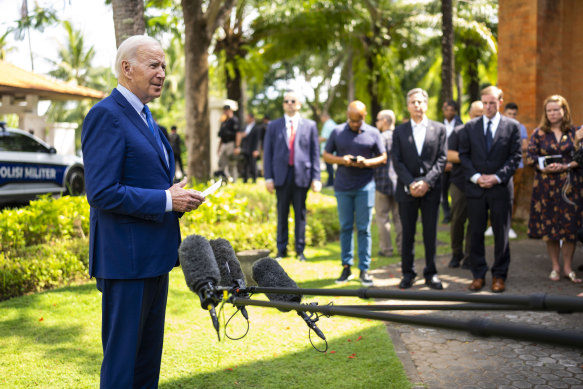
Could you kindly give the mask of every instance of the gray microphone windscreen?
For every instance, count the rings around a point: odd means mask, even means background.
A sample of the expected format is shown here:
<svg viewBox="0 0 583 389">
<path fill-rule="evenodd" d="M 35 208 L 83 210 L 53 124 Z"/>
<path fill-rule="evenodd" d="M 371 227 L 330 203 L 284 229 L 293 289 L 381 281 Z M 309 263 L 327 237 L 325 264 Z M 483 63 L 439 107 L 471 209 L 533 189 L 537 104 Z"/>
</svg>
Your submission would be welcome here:
<svg viewBox="0 0 583 389">
<path fill-rule="evenodd" d="M 236 285 L 235 280 L 243 280 L 242 288 L 246 286 L 245 277 L 234 250 L 229 241 L 223 238 L 219 238 L 209 241 L 215 257 L 220 273 L 220 280 L 219 285 L 221 286 L 230 287 Z"/>
<path fill-rule="evenodd" d="M 252 269 L 253 278 L 260 287 L 279 288 L 298 288 L 297 284 L 292 280 L 278 262 L 271 258 L 267 257 L 259 260 L 253 264 Z M 301 295 L 287 294 L 270 294 L 266 293 L 266 295 L 270 301 L 275 301 L 299 303 L 302 297 Z"/>
<path fill-rule="evenodd" d="M 198 293 L 198 289 L 203 283 L 212 282 L 215 286 L 220 279 L 220 273 L 211 247 L 208 241 L 205 237 L 198 235 L 190 235 L 183 240 L 178 250 L 180 261 L 187 285 L 193 292 Z"/>
</svg>

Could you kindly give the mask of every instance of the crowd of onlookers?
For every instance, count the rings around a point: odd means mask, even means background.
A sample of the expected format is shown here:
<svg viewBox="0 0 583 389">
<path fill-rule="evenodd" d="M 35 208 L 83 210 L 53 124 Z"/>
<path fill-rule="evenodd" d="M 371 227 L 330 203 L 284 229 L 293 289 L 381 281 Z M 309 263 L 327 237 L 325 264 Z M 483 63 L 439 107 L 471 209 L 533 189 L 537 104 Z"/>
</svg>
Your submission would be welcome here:
<svg viewBox="0 0 583 389">
<path fill-rule="evenodd" d="M 517 237 L 510 224 L 515 196 L 513 177 L 517 171 L 534 172 L 533 190 L 528 223 L 528 237 L 545 240 L 551 262 L 550 281 L 557 281 L 564 277 L 574 283 L 582 283 L 572 265 L 577 240 L 583 240 L 582 218 L 583 171 L 574 159 L 575 150 L 581 148 L 583 131 L 572 124 L 569 105 L 563 97 L 554 94 L 545 100 L 543 117 L 529 137 L 526 127 L 517 121 L 518 105 L 511 102 L 503 105 L 503 93 L 498 87 L 491 86 L 482 90 L 480 100 L 471 103 L 468 113 L 471 120 L 464 124 L 455 101 L 445 101 L 442 107 L 443 121 L 431 121 L 426 117 L 428 97 L 424 90 L 417 88 L 407 93 L 407 108 L 410 115 L 398 125 L 394 112 L 388 109 L 377 112 L 376 129 L 364 122 L 367 112 L 364 103 L 355 100 L 348 105 L 346 122 L 337 125 L 325 111 L 320 118 L 322 125 L 318 135 L 315 122 L 300 117 L 301 100 L 297 93 L 287 92 L 283 102 L 284 117 L 270 122 L 267 116 L 258 124 L 253 114 L 247 114 L 244 127 L 229 106 L 225 106 L 219 137 L 219 173 L 229 178 L 256 181 L 257 175 L 265 175 L 268 191 L 276 193 L 278 206 L 278 258 L 287 256 L 287 220 L 290 205 L 294 207 L 296 218 L 295 244 L 297 258 L 304 260 L 305 197 L 310 185 L 315 191 L 320 189 L 320 155 L 327 172 L 325 187 L 334 187 L 341 227 L 340 233 L 342 273 L 337 282 L 344 282 L 352 278 L 354 227 L 357 235 L 360 280 L 365 285 L 373 285 L 368 273 L 371 253 L 370 225 L 374 208 L 378 228 L 380 256 L 401 255 L 402 277 L 399 287 L 403 289 L 411 287 L 416 277 L 414 245 L 417 221 L 420 213 L 425 259 L 423 277 L 427 286 L 434 289 L 443 289 L 435 264 L 438 218 L 441 207 L 443 218 L 441 222 L 450 226 L 452 256 L 448 266 L 469 269 L 472 273 L 471 292 L 484 288 L 487 271 L 492 273 L 492 292 L 504 292 L 510 261 L 509 240 Z M 489 266 L 485 257 L 484 236 L 494 236 L 494 260 Z"/>
</svg>

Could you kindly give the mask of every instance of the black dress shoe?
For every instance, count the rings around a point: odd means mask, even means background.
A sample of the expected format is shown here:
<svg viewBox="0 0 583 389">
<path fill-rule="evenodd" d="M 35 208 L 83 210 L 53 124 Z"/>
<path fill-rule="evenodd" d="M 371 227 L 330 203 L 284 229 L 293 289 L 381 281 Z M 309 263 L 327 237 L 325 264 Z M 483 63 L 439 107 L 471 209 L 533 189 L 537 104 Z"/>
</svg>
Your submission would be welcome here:
<svg viewBox="0 0 583 389">
<path fill-rule="evenodd" d="M 303 253 L 301 255 L 300 253 L 297 257 L 297 259 L 302 262 L 308 261 L 307 260 Z"/>
<path fill-rule="evenodd" d="M 463 258 L 463 254 L 462 256 L 457 255 L 453 255 L 448 265 L 449 268 L 456 268 L 460 266 L 460 262 L 461 262 Z"/>
<path fill-rule="evenodd" d="M 434 275 L 430 278 L 426 279 L 425 284 L 426 285 L 433 289 L 440 290 L 444 289 L 443 288 L 443 286 L 437 275 Z"/>
<path fill-rule="evenodd" d="M 414 280 L 411 280 L 403 278 L 400 283 L 399 286 L 400 289 L 407 289 L 412 287 L 413 281 Z"/>
</svg>

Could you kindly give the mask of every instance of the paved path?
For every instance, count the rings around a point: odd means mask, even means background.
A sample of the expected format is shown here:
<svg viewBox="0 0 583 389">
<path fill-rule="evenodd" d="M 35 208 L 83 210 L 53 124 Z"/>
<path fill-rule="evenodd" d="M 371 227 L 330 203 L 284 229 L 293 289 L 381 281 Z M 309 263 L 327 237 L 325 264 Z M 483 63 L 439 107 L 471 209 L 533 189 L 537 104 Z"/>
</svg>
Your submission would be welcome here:
<svg viewBox="0 0 583 389">
<path fill-rule="evenodd" d="M 472 336 L 466 332 L 388 323 L 387 327 L 399 356 L 412 383 L 417 388 L 583 388 L 583 350 L 579 349 L 495 337 L 485 338 Z M 574 296 L 583 291 L 583 286 L 572 284 L 567 278 L 555 283 L 547 279 L 551 269 L 544 242 L 529 240 L 511 241 L 511 252 L 512 260 L 505 294 L 519 294 L 523 295 L 542 292 Z M 394 313 L 431 315 L 452 318 L 467 319 L 478 316 L 499 322 L 516 323 L 554 329 L 569 329 L 583 332 L 583 313 L 561 314 L 549 312 L 500 311 L 496 312 L 466 311 L 447 311 L 423 312 L 401 311 Z M 438 273 L 448 292 L 464 292 L 471 279 L 471 271 L 462 269 L 450 269 L 446 266 L 451 256 L 437 258 Z M 377 286 L 397 287 L 400 279 L 400 265 L 391 265 L 385 268 L 372 271 Z M 411 290 L 428 290 L 422 278 L 417 280 Z M 575 267 L 583 262 L 583 252 L 578 246 L 575 256 Z M 491 277 L 489 272 L 486 281 L 486 286 L 481 293 L 490 293 Z M 416 260 L 417 271 L 422 273 L 424 260 Z M 492 246 L 487 251 L 488 264 L 492 259 Z M 403 303 L 395 300 L 381 303 Z"/>
</svg>

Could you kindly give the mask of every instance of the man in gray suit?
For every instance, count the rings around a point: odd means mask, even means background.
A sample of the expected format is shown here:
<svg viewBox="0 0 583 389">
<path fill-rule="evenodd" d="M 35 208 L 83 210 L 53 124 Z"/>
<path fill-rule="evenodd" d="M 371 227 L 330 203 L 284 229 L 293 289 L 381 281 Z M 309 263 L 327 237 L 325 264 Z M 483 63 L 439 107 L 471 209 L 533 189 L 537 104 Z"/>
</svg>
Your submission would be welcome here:
<svg viewBox="0 0 583 389">
<path fill-rule="evenodd" d="M 426 285 L 433 289 L 444 289 L 437 275 L 435 260 L 437 237 L 437 228 L 441 190 L 441 179 L 446 161 L 445 147 L 446 137 L 446 127 L 442 124 L 428 119 L 426 115 L 428 98 L 427 92 L 419 88 L 415 88 L 407 93 L 407 107 L 412 119 L 397 127 L 394 132 L 391 156 L 398 179 L 396 191 L 396 199 L 399 204 L 399 211 L 402 227 L 402 279 L 399 286 L 402 289 L 410 288 L 416 276 L 414 265 L 414 243 L 418 213 L 421 211 L 426 264 L 423 274 Z"/>
</svg>

